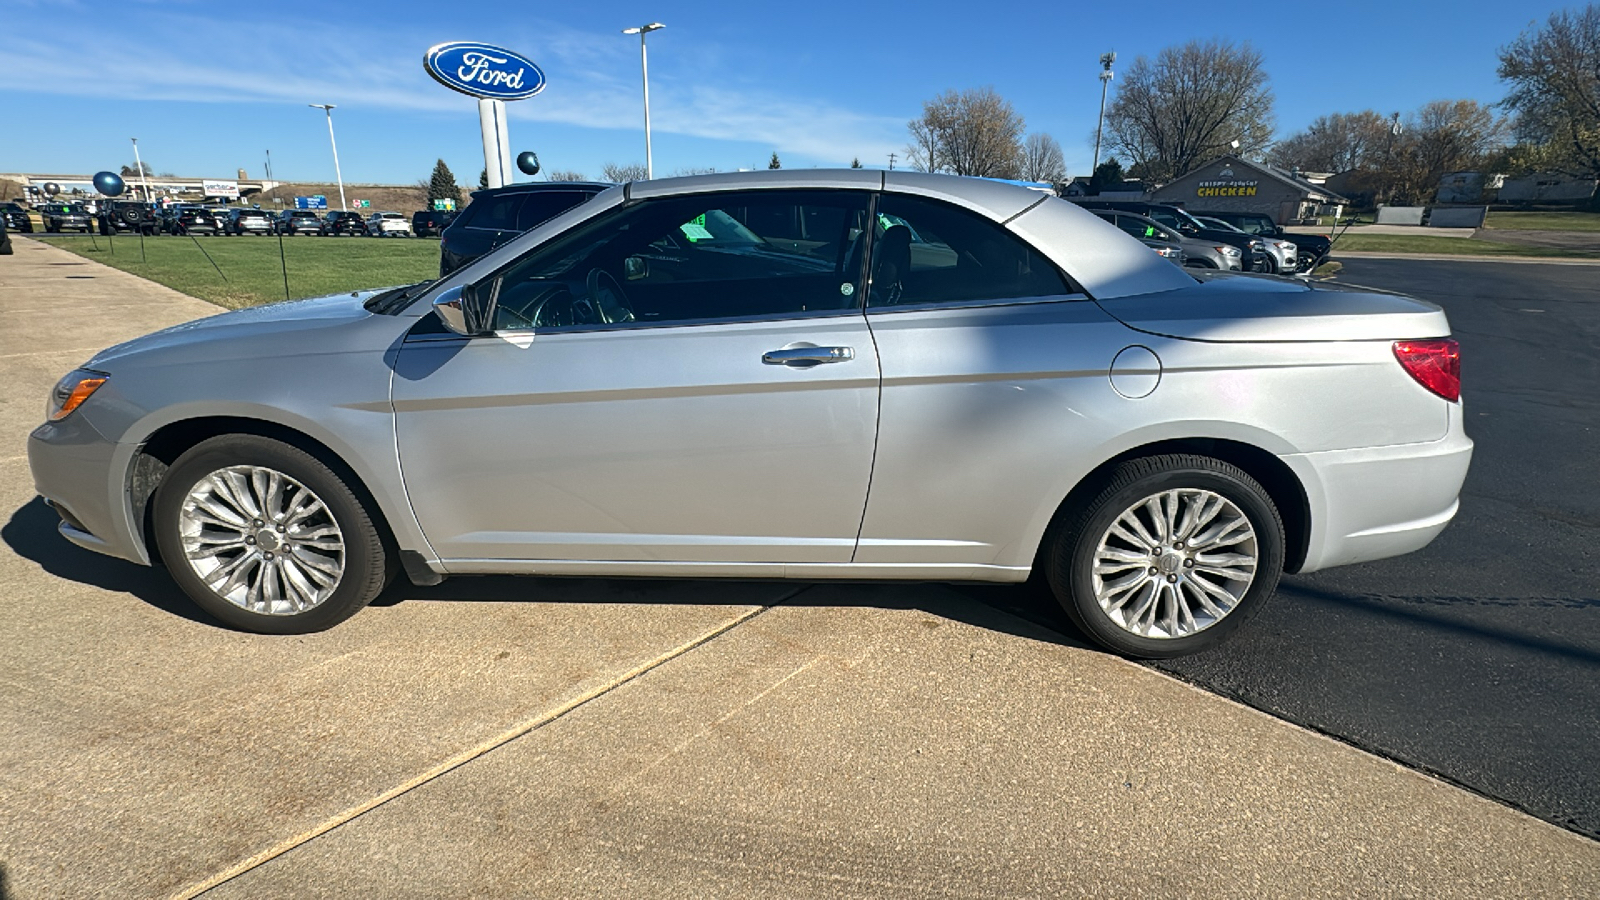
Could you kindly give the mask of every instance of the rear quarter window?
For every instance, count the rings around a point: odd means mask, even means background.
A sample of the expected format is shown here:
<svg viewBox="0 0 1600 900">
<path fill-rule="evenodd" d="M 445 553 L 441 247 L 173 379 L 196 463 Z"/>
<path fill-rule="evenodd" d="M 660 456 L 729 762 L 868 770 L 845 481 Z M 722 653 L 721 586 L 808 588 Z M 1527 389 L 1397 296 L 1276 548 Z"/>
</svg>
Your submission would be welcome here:
<svg viewBox="0 0 1600 900">
<path fill-rule="evenodd" d="M 518 214 L 526 195 L 516 194 L 495 197 L 484 198 L 471 204 L 463 215 L 465 219 L 464 227 L 494 230 L 515 230 Z"/>
<path fill-rule="evenodd" d="M 518 213 L 516 229 L 526 231 L 546 221 L 587 200 L 590 195 L 581 192 L 563 191 L 551 191 L 527 194 Z"/>
</svg>

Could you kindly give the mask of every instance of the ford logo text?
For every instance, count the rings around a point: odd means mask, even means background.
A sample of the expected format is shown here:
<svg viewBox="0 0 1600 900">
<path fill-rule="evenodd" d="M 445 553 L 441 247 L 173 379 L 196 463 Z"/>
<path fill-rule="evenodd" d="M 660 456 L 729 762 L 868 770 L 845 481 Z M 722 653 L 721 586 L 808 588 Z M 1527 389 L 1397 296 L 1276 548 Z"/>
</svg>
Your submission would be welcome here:
<svg viewBox="0 0 1600 900">
<path fill-rule="evenodd" d="M 529 59 L 506 49 L 478 42 L 451 42 L 432 46 L 425 54 L 424 65 L 430 76 L 448 88 L 474 97 L 502 100 L 521 100 L 536 94 L 545 87 L 545 74 Z"/>
</svg>

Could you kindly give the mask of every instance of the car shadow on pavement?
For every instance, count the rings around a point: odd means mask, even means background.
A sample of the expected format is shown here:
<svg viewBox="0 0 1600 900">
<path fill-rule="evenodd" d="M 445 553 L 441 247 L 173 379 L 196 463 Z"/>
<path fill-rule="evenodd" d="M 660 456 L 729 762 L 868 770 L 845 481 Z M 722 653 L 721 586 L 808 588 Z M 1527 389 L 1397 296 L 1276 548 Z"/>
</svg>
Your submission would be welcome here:
<svg viewBox="0 0 1600 900">
<path fill-rule="evenodd" d="M 130 594 L 163 611 L 193 621 L 223 627 L 193 604 L 160 568 L 145 566 L 103 555 L 74 545 L 58 533 L 59 516 L 45 504 L 42 498 L 37 497 L 16 510 L 0 531 L 0 539 L 19 556 L 37 564 L 51 575 L 105 590 Z"/>
<path fill-rule="evenodd" d="M 851 607 L 922 611 L 941 618 L 1038 641 L 1080 648 L 1093 648 L 1066 618 L 1045 587 L 1036 583 L 1018 584 L 825 581 L 821 582 L 715 579 L 682 579 L 516 576 L 455 576 L 437 586 L 417 587 L 400 577 L 371 605 L 386 608 L 409 602 L 467 602 L 634 603 L 644 605 L 716 605 L 745 606 L 771 603 L 784 606 Z M 768 592 L 752 591 L 758 584 L 773 588 Z"/>
<path fill-rule="evenodd" d="M 456 576 L 437 586 L 417 587 L 400 575 L 371 605 L 388 608 L 407 601 L 484 603 L 501 602 L 616 603 L 648 605 L 715 605 L 746 606 L 766 603 L 779 596 L 783 605 L 915 609 L 946 619 L 1041 641 L 1083 648 L 1090 647 L 1065 617 L 1044 586 L 1033 583 L 1014 585 L 967 583 L 933 585 L 914 582 L 753 582 L 772 586 L 772 591 L 752 591 L 751 581 L 576 577 L 503 576 Z M 195 606 L 160 567 L 142 566 L 77 547 L 57 533 L 58 516 L 38 497 L 16 510 L 0 531 L 0 539 L 19 556 L 35 563 L 52 576 L 106 590 L 127 593 L 164 612 L 200 623 L 228 629 Z"/>
</svg>

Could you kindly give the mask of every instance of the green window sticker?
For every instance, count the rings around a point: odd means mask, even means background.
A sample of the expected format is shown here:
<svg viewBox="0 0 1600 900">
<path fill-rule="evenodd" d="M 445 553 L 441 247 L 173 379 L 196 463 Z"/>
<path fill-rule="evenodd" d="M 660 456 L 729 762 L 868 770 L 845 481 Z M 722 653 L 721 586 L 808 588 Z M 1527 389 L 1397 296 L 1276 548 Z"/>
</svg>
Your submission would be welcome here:
<svg viewBox="0 0 1600 900">
<path fill-rule="evenodd" d="M 690 221 L 680 226 L 680 231 L 692 242 L 712 239 L 713 235 L 705 226 L 705 214 L 701 214 Z"/>
</svg>

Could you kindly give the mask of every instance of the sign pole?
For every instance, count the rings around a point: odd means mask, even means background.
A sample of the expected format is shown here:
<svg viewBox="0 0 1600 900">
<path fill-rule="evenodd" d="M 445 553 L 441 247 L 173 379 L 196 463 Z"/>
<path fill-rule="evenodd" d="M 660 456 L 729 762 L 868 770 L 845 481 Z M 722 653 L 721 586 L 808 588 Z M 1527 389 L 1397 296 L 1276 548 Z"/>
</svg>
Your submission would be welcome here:
<svg viewBox="0 0 1600 900">
<path fill-rule="evenodd" d="M 478 103 L 487 182 L 490 188 L 503 187 L 509 180 L 509 157 L 504 102 L 486 98 L 479 98 Z"/>
</svg>

